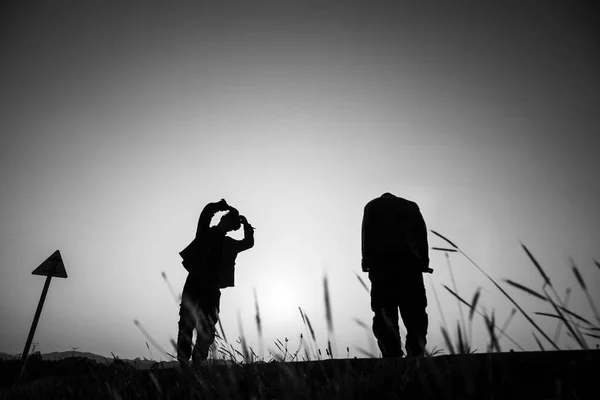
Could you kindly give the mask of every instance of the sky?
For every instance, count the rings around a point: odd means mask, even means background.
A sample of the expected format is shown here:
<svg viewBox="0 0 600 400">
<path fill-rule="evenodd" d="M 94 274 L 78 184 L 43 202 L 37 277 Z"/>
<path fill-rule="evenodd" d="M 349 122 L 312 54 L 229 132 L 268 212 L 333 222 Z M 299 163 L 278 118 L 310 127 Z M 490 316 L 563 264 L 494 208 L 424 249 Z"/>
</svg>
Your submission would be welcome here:
<svg viewBox="0 0 600 400">
<path fill-rule="evenodd" d="M 599 307 L 599 271 L 592 261 L 600 259 L 600 189 L 596 180 L 600 167 L 600 45 L 596 28 L 597 8 L 584 3 L 515 1 L 481 2 L 291 1 L 242 2 L 15 2 L 5 5 L 0 26 L 0 108 L 0 353 L 22 353 L 45 279 L 30 273 L 58 248 L 61 252 L 69 278 L 53 278 L 33 341 L 41 353 L 77 349 L 111 357 L 166 359 L 177 333 L 178 299 L 187 275 L 178 253 L 193 239 L 199 214 L 206 204 L 224 198 L 255 225 L 255 247 L 237 256 L 235 287 L 223 290 L 220 319 L 231 344 L 240 334 L 239 319 L 249 346 L 259 349 L 253 293 L 258 300 L 263 332 L 263 354 L 278 353 L 274 341 L 287 339 L 294 350 L 304 329 L 298 306 L 310 317 L 320 349 L 328 343 L 322 280 L 327 276 L 331 300 L 335 357 L 364 357 L 360 349 L 377 353 L 373 335 L 355 320 L 371 325 L 369 295 L 356 276 L 370 283 L 360 267 L 360 231 L 364 204 L 387 191 L 417 202 L 428 227 L 448 237 L 512 295 L 527 312 L 552 312 L 548 305 L 504 284 L 507 278 L 541 291 L 542 280 L 520 245 L 525 243 L 551 278 L 560 296 L 571 287 L 570 309 L 593 319 L 591 309 L 570 268 L 572 256 Z M 431 249 L 432 275 L 425 275 L 429 320 L 428 348 L 446 349 L 440 330 L 444 317 L 453 333 L 460 318 L 456 301 L 442 286 L 453 286 L 445 254 Z M 461 254 L 449 254 L 458 292 L 467 300 L 481 287 L 480 310 L 494 313 L 499 326 L 508 319 L 513 305 Z M 505 330 L 524 350 L 537 350 L 530 323 L 517 314 Z M 472 325 L 472 347 L 484 353 L 488 338 L 482 318 L 475 316 Z M 534 316 L 551 337 L 557 321 Z M 448 244 L 430 232 L 429 246 L 446 248 Z M 162 350 L 152 346 L 133 320 L 137 320 Z M 578 347 L 562 332 L 560 348 Z M 503 337 L 502 350 L 518 349 Z"/>
</svg>

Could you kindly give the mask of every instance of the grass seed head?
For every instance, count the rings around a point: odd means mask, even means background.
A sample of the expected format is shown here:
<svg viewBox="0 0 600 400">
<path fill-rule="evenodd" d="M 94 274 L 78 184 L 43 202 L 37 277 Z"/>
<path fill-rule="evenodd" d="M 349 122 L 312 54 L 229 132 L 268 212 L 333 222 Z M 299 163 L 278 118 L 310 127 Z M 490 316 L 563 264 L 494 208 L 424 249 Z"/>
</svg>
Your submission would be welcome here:
<svg viewBox="0 0 600 400">
<path fill-rule="evenodd" d="M 505 282 L 512 286 L 529 294 L 541 300 L 546 301 L 547 301 L 547 298 L 542 295 L 534 290 L 518 283 L 508 279 L 505 279 Z"/>
<path fill-rule="evenodd" d="M 471 308 L 469 314 L 469 321 L 472 321 L 474 315 L 480 296 L 481 291 L 481 287 L 479 287 L 475 293 L 472 300 L 471 304 Z"/>
<path fill-rule="evenodd" d="M 584 291 L 588 290 L 587 289 L 585 282 L 578 269 L 573 260 L 574 259 L 571 259 L 572 269 L 577 281 Z"/>
<path fill-rule="evenodd" d="M 455 354 L 454 347 L 451 340 L 449 335 L 447 331 L 443 326 L 441 329 L 443 337 L 450 354 Z"/>
<path fill-rule="evenodd" d="M 326 275 L 325 275 L 323 280 L 324 294 L 324 301 L 325 305 L 326 317 L 328 332 L 331 333 L 333 332 L 333 324 L 331 306 L 329 290 L 328 285 L 328 279 Z"/>
<path fill-rule="evenodd" d="M 551 286 L 551 283 L 549 278 L 547 274 L 546 274 L 541 266 L 530 251 L 529 250 L 523 243 L 521 243 L 522 247 L 527 254 L 530 259 L 541 275 L 544 280 L 545 285 Z"/>
<path fill-rule="evenodd" d="M 457 245 L 456 245 L 451 241 L 447 238 L 439 233 L 433 230 L 430 230 L 431 232 L 445 241 L 453 247 L 453 248 L 458 249 L 459 249 Z"/>
</svg>

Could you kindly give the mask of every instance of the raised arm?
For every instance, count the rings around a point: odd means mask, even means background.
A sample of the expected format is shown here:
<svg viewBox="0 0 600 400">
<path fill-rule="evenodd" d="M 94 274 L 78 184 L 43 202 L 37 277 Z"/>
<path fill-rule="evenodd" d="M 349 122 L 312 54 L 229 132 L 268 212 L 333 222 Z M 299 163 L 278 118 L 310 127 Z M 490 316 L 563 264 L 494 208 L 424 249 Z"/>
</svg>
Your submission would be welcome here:
<svg viewBox="0 0 600 400">
<path fill-rule="evenodd" d="M 226 211 L 229 207 L 225 200 L 221 199 L 219 202 L 209 203 L 205 206 L 200 215 L 197 228 L 196 237 L 198 237 L 209 228 L 212 219 L 216 212 L 221 211 Z"/>
<path fill-rule="evenodd" d="M 241 241 L 234 240 L 235 242 L 236 250 L 238 253 L 244 251 L 253 247 L 254 243 L 254 229 L 247 220 L 245 216 L 240 216 L 240 220 L 243 226 L 244 232 L 244 237 Z"/>
</svg>

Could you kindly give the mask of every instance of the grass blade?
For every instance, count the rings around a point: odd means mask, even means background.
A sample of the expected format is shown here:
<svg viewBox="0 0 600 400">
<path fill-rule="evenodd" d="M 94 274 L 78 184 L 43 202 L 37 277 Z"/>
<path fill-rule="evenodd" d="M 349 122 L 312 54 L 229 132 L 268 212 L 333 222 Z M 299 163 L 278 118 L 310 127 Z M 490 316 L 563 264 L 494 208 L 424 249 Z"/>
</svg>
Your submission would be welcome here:
<svg viewBox="0 0 600 400">
<path fill-rule="evenodd" d="M 432 247 L 431 250 L 441 251 L 446 252 L 457 252 L 457 250 L 455 249 L 446 248 L 436 247 Z"/>
<path fill-rule="evenodd" d="M 584 280 L 575 264 L 573 259 L 571 259 L 573 273 L 574 273 L 576 278 L 578 282 L 585 294 L 589 304 L 596 318 L 600 318 L 600 313 L 599 315 L 598 311 L 588 290 Z"/>
<path fill-rule="evenodd" d="M 475 293 L 472 300 L 471 305 L 471 309 L 469 313 L 469 320 L 471 323 L 475 312 L 476 307 L 479 300 L 481 291 L 481 287 L 479 287 Z"/>
<path fill-rule="evenodd" d="M 160 352 L 164 355 L 167 355 L 166 351 L 161 347 L 158 343 L 142 326 L 140 322 L 136 319 L 133 320 L 134 324 L 140 331 L 145 337 L 147 341 L 148 341 Z"/>
<path fill-rule="evenodd" d="M 256 291 L 253 287 L 255 306 L 255 313 L 256 311 L 255 319 L 257 328 L 259 343 L 259 350 L 261 358 L 263 357 L 263 345 L 262 326 L 259 308 Z"/>
<path fill-rule="evenodd" d="M 504 333 L 504 332 L 508 327 L 513 318 L 517 312 L 516 308 L 512 308 L 511 312 L 504 323 L 501 329 L 499 329 L 500 333 L 500 334 L 498 337 L 498 339 L 500 339 Z"/>
<path fill-rule="evenodd" d="M 548 299 L 557 313 L 563 321 L 563 322 L 569 331 L 574 337 L 578 343 L 582 348 L 587 350 L 588 348 L 587 344 L 585 341 L 578 332 L 576 332 L 572 325 L 563 314 L 558 306 L 553 302 L 552 302 L 550 298 L 544 288 L 544 293 L 545 293 Z"/>
<path fill-rule="evenodd" d="M 467 337 L 471 338 L 471 341 L 473 337 L 472 334 L 472 328 L 473 324 L 472 323 L 474 314 L 480 297 L 481 291 L 481 287 L 478 287 L 472 299 L 471 303 L 471 307 L 469 313 L 469 332 Z"/>
<path fill-rule="evenodd" d="M 502 289 L 492 278 L 492 283 L 504 294 L 523 315 L 540 333 L 547 341 L 551 343 L 556 350 L 560 350 L 560 349 L 553 340 L 549 338 L 547 334 L 540 328 L 518 304 L 511 296 Z"/>
<path fill-rule="evenodd" d="M 162 277 L 165 282 L 166 283 L 171 294 L 176 303 L 179 303 L 181 300 L 176 294 L 172 286 L 169 281 L 165 272 L 163 271 L 162 270 L 161 275 Z"/>
<path fill-rule="evenodd" d="M 521 346 L 513 339 L 507 334 L 506 333 L 504 329 L 500 328 L 496 325 L 495 328 L 499 330 L 505 337 L 521 350 L 524 351 L 524 348 Z M 472 306 L 468 303 L 457 294 L 451 290 L 451 289 L 444 285 L 441 285 L 445 288 L 453 295 L 459 300 L 465 304 L 469 307 L 471 307 Z M 481 316 L 485 319 L 485 315 L 475 309 L 476 313 Z M 500 290 L 502 291 L 501 287 Z"/>
<path fill-rule="evenodd" d="M 313 348 L 313 344 L 314 342 L 316 348 L 316 340 L 314 332 L 308 320 L 308 317 L 299 306 L 298 308 L 300 313 L 307 333 L 307 337 L 310 334 L 313 340 L 311 342 L 309 339 L 308 343 L 309 349 L 310 347 L 311 354 L 315 355 L 315 348 Z"/>
<path fill-rule="evenodd" d="M 493 353 L 494 350 L 498 352 L 501 352 L 497 336 L 494 329 L 495 325 L 495 314 L 492 312 L 491 318 L 486 315 L 485 314 L 484 318 L 488 332 L 490 336 L 490 349 Z"/>
<path fill-rule="evenodd" d="M 511 280 L 505 278 L 505 282 L 512 286 L 529 294 L 535 297 L 544 301 L 548 301 L 545 297 L 534 290 L 527 287 Z"/>
<path fill-rule="evenodd" d="M 535 312 L 534 314 L 553 318 L 558 319 L 562 322 L 564 322 L 562 320 L 564 316 L 562 318 L 561 316 L 557 314 L 553 314 L 544 312 Z M 571 321 L 570 323 L 573 325 L 577 326 L 578 328 L 587 329 L 587 328 L 581 325 Z"/>
<path fill-rule="evenodd" d="M 465 340 L 463 340 L 463 335 L 461 331 L 461 327 L 460 324 L 457 324 L 457 332 L 458 344 L 458 348 L 457 350 L 459 354 L 468 354 L 467 346 L 466 345 Z"/>
<path fill-rule="evenodd" d="M 328 279 L 326 275 L 325 275 L 323 279 L 324 297 L 325 309 L 326 313 L 326 317 L 328 332 L 331 333 L 334 331 L 333 326 L 330 297 L 328 286 Z"/>
<path fill-rule="evenodd" d="M 228 344 L 228 342 L 222 326 L 222 323 L 220 318 L 218 318 L 218 325 L 221 332 L 221 335 L 225 343 Z"/>
<path fill-rule="evenodd" d="M 600 335 L 588 333 L 584 333 L 585 335 L 593 338 L 600 339 Z"/>
<path fill-rule="evenodd" d="M 523 315 L 540 333 L 556 350 L 561 350 L 552 339 L 551 340 L 548 336 L 529 316 L 499 284 L 465 253 L 460 251 L 462 255 L 466 257 L 468 261 L 469 261 L 481 272 L 504 294 Z"/>
<path fill-rule="evenodd" d="M 592 325 L 592 323 L 588 320 L 581 316 L 571 311 L 564 307 L 560 306 L 558 306 L 561 310 L 579 320 L 589 325 Z"/>
<path fill-rule="evenodd" d="M 430 285 L 434 294 L 435 299 L 441 316 L 442 318 L 442 322 L 445 329 L 447 329 L 447 323 L 445 317 L 445 316 L 441 307 L 441 303 L 440 303 L 438 295 L 432 280 L 430 280 Z"/>
<path fill-rule="evenodd" d="M 282 345 L 278 344 L 281 343 L 278 338 L 277 340 L 273 342 L 279 351 L 283 353 L 283 350 Z"/>
<path fill-rule="evenodd" d="M 260 338 L 262 338 L 262 327 L 260 313 L 259 308 L 256 291 L 257 290 L 253 289 L 254 293 L 255 309 L 255 319 L 257 327 L 257 330 Z"/>
<path fill-rule="evenodd" d="M 555 333 L 554 340 L 557 341 L 559 339 L 563 324 L 562 321 L 558 321 L 557 326 Z M 563 304 L 564 304 L 566 308 L 570 299 L 571 288 L 567 288 L 566 290 L 565 297 Z"/>
<path fill-rule="evenodd" d="M 439 237 L 445 241 L 453 247 L 453 248 L 458 249 L 458 246 L 457 246 L 451 241 L 439 233 L 433 230 L 430 230 L 433 234 Z"/>
<path fill-rule="evenodd" d="M 584 280 L 581 275 L 573 259 L 572 258 L 570 259 L 572 266 L 572 270 L 575 276 L 577 281 L 584 291 L 587 291 L 587 287 Z"/>
<path fill-rule="evenodd" d="M 533 331 L 532 333 L 536 342 L 538 346 L 541 350 L 541 351 L 545 351 L 545 349 L 542 344 L 537 337 Z"/>
<path fill-rule="evenodd" d="M 309 317 L 305 314 L 306 321 L 312 338 L 316 345 L 316 337 L 312 326 L 310 322 Z"/>
<path fill-rule="evenodd" d="M 450 354 L 456 354 L 454 350 L 454 345 L 453 347 L 452 342 L 449 335 L 447 331 L 443 326 L 441 329 L 443 337 L 447 347 L 448 347 Z"/>
<path fill-rule="evenodd" d="M 301 308 L 302 307 L 298 307 L 302 319 L 304 324 L 306 324 L 306 320 L 303 312 Z"/>
<path fill-rule="evenodd" d="M 522 243 L 521 242 L 522 247 L 525 251 L 532 262 L 542 276 L 546 285 L 551 286 L 550 280 L 548 276 L 544 271 L 541 266 L 526 246 Z"/>
<path fill-rule="evenodd" d="M 364 289 L 370 294 L 370 291 L 368 287 L 363 280 L 359 275 L 358 273 L 355 273 L 357 278 Z"/>
<path fill-rule="evenodd" d="M 441 285 L 446 289 L 461 302 L 465 304 L 466 306 L 470 308 L 472 307 L 471 304 L 470 304 L 463 299 L 456 293 L 448 287 L 445 285 Z"/>
<path fill-rule="evenodd" d="M 544 312 L 535 312 L 534 314 L 542 316 L 550 317 L 552 318 L 559 319 L 563 320 L 562 319 L 559 315 L 555 314 L 548 313 Z"/>
<path fill-rule="evenodd" d="M 241 354 L 245 363 L 247 363 L 250 358 L 247 344 L 246 339 L 244 334 L 243 325 L 241 319 L 241 315 L 239 311 L 238 312 L 237 319 L 238 324 L 238 328 L 240 332 L 240 343 L 242 348 L 243 354 Z"/>
<path fill-rule="evenodd" d="M 362 320 L 355 318 L 354 319 L 354 320 L 357 324 L 363 328 L 363 329 L 368 330 L 370 329 L 366 323 L 365 324 Z"/>
<path fill-rule="evenodd" d="M 457 286 L 451 266 L 450 258 L 446 252 L 446 259 L 451 279 L 453 286 L 455 292 L 458 293 L 458 289 Z M 467 333 L 466 332 L 466 326 L 462 307 L 461 306 L 460 301 L 458 304 L 459 314 L 461 319 L 463 332 Z"/>
</svg>

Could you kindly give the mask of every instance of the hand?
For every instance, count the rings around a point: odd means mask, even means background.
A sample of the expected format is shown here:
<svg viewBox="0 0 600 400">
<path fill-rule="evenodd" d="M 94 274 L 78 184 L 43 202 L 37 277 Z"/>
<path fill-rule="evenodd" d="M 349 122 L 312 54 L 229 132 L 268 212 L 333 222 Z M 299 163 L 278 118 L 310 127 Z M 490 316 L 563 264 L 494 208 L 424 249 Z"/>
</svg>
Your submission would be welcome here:
<svg viewBox="0 0 600 400">
<path fill-rule="evenodd" d="M 221 211 L 224 211 L 228 210 L 230 206 L 227 203 L 225 199 L 221 199 L 217 204 L 218 204 Z"/>
<path fill-rule="evenodd" d="M 255 229 L 249 223 L 246 217 L 242 215 L 240 215 L 240 221 L 245 227 Z"/>
<path fill-rule="evenodd" d="M 361 260 L 361 265 L 363 273 L 364 272 L 369 272 L 371 267 L 371 264 L 369 259 L 363 257 Z"/>
</svg>

